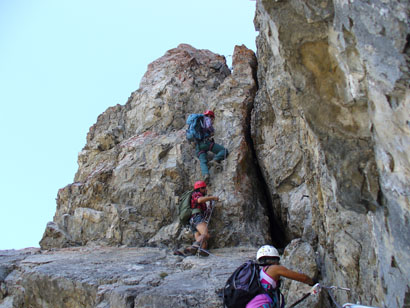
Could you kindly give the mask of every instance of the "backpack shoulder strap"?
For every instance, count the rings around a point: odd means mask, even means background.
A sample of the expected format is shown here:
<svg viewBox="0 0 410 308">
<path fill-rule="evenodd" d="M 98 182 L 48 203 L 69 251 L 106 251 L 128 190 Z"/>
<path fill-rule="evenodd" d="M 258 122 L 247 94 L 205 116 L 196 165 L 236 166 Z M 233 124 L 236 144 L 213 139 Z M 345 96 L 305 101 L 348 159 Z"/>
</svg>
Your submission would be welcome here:
<svg viewBox="0 0 410 308">
<path fill-rule="evenodd" d="M 273 294 L 270 296 L 274 295 L 276 299 L 275 308 L 284 308 L 285 306 L 285 301 L 284 296 L 281 292 L 280 290 L 281 280 L 278 281 L 278 286 L 274 289 L 272 291 Z"/>
<path fill-rule="evenodd" d="M 200 208 L 196 207 L 192 208 L 191 206 L 191 203 L 190 205 L 191 209 L 192 209 L 191 214 L 192 215 L 196 214 L 201 212 Z M 192 195 L 194 191 L 193 189 L 190 194 L 191 194 L 190 199 L 191 200 Z"/>
<path fill-rule="evenodd" d="M 277 285 L 275 289 L 271 289 L 269 290 L 263 289 L 266 294 L 273 300 L 275 308 L 284 308 L 285 304 L 284 296 L 283 295 L 280 291 L 281 284 L 281 280 L 280 278 L 278 282 L 277 280 Z M 258 279 L 259 277 L 259 271 L 261 267 L 268 267 L 272 265 L 273 264 L 265 263 L 260 263 L 262 264 L 257 264 L 258 274 Z"/>
</svg>

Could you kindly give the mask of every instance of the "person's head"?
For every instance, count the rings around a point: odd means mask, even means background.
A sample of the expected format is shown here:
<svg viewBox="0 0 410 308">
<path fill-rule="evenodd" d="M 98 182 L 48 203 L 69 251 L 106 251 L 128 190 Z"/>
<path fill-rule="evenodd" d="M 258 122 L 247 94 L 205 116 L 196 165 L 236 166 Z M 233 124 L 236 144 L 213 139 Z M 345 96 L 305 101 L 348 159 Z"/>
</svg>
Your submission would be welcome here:
<svg viewBox="0 0 410 308">
<path fill-rule="evenodd" d="M 206 110 L 203 114 L 206 116 L 210 117 L 213 121 L 215 117 L 215 116 L 214 112 L 210 110 Z"/>
<path fill-rule="evenodd" d="M 207 187 L 206 183 L 203 181 L 198 181 L 197 182 L 196 181 L 194 185 L 194 189 L 195 191 L 199 191 L 204 195 L 206 195 L 207 190 L 206 186 Z"/>
<path fill-rule="evenodd" d="M 278 252 L 276 248 L 270 245 L 265 245 L 261 247 L 260 247 L 258 251 L 257 252 L 256 258 L 259 263 L 264 263 L 279 264 L 280 257 Z"/>
</svg>

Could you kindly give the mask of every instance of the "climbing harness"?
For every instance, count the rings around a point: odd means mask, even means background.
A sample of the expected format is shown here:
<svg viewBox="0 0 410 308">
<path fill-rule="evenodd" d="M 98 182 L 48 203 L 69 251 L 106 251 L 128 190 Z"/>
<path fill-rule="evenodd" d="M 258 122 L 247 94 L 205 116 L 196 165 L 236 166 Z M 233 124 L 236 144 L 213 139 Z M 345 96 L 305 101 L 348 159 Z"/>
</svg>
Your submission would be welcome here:
<svg viewBox="0 0 410 308">
<path fill-rule="evenodd" d="M 379 307 L 369 306 L 363 305 L 359 303 L 356 304 L 348 303 L 343 304 L 343 306 L 337 303 L 331 291 L 333 290 L 337 290 L 352 291 L 348 288 L 346 288 L 335 286 L 328 286 L 330 287 L 319 285 L 321 284 L 317 283 L 311 288 L 309 292 L 304 295 L 297 301 L 291 305 L 290 304 L 289 308 L 293 308 L 294 307 L 301 302 L 311 295 L 315 295 L 319 293 L 321 289 L 325 289 L 326 290 L 334 305 L 338 308 L 377 308 Z"/>
<path fill-rule="evenodd" d="M 199 144 L 203 141 L 207 141 L 208 140 L 212 142 L 210 144 L 208 150 L 200 150 L 197 154 L 198 159 L 200 155 L 204 153 L 207 153 L 208 151 L 212 151 L 212 149 L 215 144 L 215 142 L 210 140 L 209 138 L 205 138 L 205 139 L 200 141 L 198 144 Z"/>
</svg>

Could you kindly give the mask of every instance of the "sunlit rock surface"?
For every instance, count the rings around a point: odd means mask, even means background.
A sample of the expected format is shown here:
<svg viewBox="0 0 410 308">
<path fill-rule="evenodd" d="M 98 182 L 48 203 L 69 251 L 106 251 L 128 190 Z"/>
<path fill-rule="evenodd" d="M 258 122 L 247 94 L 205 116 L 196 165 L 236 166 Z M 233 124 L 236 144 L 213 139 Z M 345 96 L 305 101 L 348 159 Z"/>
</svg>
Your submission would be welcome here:
<svg viewBox="0 0 410 308">
<path fill-rule="evenodd" d="M 187 142 L 185 136 L 185 121 L 189 113 L 201 113 L 207 109 L 215 110 L 215 140 L 231 152 L 222 165 L 223 170 L 211 169 L 211 185 L 208 193 L 220 196 L 210 224 L 212 240 L 211 247 L 220 247 L 240 245 L 258 245 L 270 241 L 269 225 L 265 209 L 267 204 L 257 176 L 251 148 L 252 144 L 248 136 L 251 109 L 256 91 L 256 58 L 253 52 L 245 47 L 236 46 L 233 57 L 233 74 L 228 68 L 223 57 L 206 50 L 198 50 L 188 45 L 182 44 L 149 65 L 138 90 L 134 92 L 124 106 L 114 106 L 99 116 L 97 122 L 88 133 L 86 145 L 79 155 L 79 168 L 74 182 L 58 192 L 57 209 L 53 222 L 48 225 L 41 243 L 42 248 L 59 248 L 86 244 L 91 242 L 106 245 L 150 246 L 165 245 L 175 248 L 184 241 L 184 233 L 178 222 L 177 209 L 177 197 L 193 186 L 194 182 L 202 178 L 194 147 Z"/>
<path fill-rule="evenodd" d="M 70 308 L 87 307 L 109 308 L 125 307 L 129 308 L 146 307 L 202 307 L 211 308 L 222 307 L 222 290 L 228 278 L 236 268 L 247 260 L 254 258 L 257 250 L 244 247 L 214 249 L 209 257 L 192 256 L 184 258 L 173 255 L 169 249 L 142 247 L 112 247 L 86 246 L 60 249 L 56 251 L 41 251 L 37 249 L 29 249 L 17 251 L 0 251 L 0 274 L 5 271 L 7 277 L 0 276 L 1 291 L 0 295 L 0 307 L 23 307 L 40 308 L 49 307 Z M 298 265 L 313 269 L 315 265 L 314 260 L 308 258 Z M 300 288 L 299 293 L 306 289 Z"/>
<path fill-rule="evenodd" d="M 353 293 L 338 292 L 335 297 L 341 302 L 358 300 L 365 304 L 383 307 L 403 307 L 409 304 L 410 236 L 409 219 L 410 173 L 409 84 L 408 1 L 330 1 L 258 1 L 255 25 L 259 32 L 257 43 L 259 89 L 252 114 L 252 136 L 258 161 L 273 200 L 272 207 L 285 232 L 284 242 L 300 238 L 310 243 L 318 253 L 318 260 L 325 283 L 349 287 Z"/>
<path fill-rule="evenodd" d="M 256 55 L 244 46 L 235 47 L 230 71 L 223 56 L 182 44 L 149 65 L 139 87 L 124 105 L 113 106 L 100 115 L 88 133 L 87 142 L 78 158 L 79 168 L 72 183 L 58 191 L 56 212 L 53 221 L 47 224 L 39 249 L 0 252 L 0 307 L 222 307 L 220 292 L 226 280 L 238 265 L 254 256 L 259 245 L 271 243 L 283 250 L 282 263 L 290 268 L 319 278 L 323 284 L 350 288 L 351 292 L 333 292 L 337 303 L 356 302 L 379 307 L 410 307 L 410 230 L 409 226 L 410 166 L 409 48 L 408 1 L 366 0 L 256 0 L 255 26 L 258 32 Z M 200 113 L 207 109 L 215 110 L 216 142 L 226 147 L 230 153 L 220 169 L 211 168 L 210 193 L 221 197 L 211 220 L 211 257 L 175 257 L 172 249 L 192 242 L 192 235 L 179 226 L 176 207 L 178 197 L 201 177 L 194 149 L 185 139 L 185 120 L 189 113 Z M 284 279 L 283 291 L 288 304 L 295 303 L 310 287 Z M 331 307 L 328 296 L 323 292 L 317 297 L 311 296 L 297 307 Z"/>
</svg>

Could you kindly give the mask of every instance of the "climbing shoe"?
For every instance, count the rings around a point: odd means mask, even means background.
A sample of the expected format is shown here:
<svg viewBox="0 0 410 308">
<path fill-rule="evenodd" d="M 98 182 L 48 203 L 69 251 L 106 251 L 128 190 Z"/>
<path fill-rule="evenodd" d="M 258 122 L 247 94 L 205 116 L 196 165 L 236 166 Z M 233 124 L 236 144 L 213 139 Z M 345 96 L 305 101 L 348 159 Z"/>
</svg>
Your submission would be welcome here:
<svg viewBox="0 0 410 308">
<path fill-rule="evenodd" d="M 218 161 L 213 159 L 209 161 L 209 165 L 214 167 L 219 168 L 221 167 L 221 165 L 220 161 Z"/>
<path fill-rule="evenodd" d="M 175 250 L 173 253 L 174 255 L 181 256 L 185 257 L 186 256 L 184 252 L 184 250 L 182 247 L 181 249 Z"/>
<path fill-rule="evenodd" d="M 222 164 L 218 161 L 214 160 L 210 160 L 208 164 L 209 164 L 210 167 L 212 167 L 217 170 L 222 170 Z"/>
<path fill-rule="evenodd" d="M 199 251 L 199 255 L 204 257 L 208 257 L 209 255 L 209 253 L 205 250 L 200 249 Z"/>
<path fill-rule="evenodd" d="M 184 254 L 187 255 L 195 255 L 198 249 L 198 247 L 190 246 L 184 249 Z"/>
</svg>

